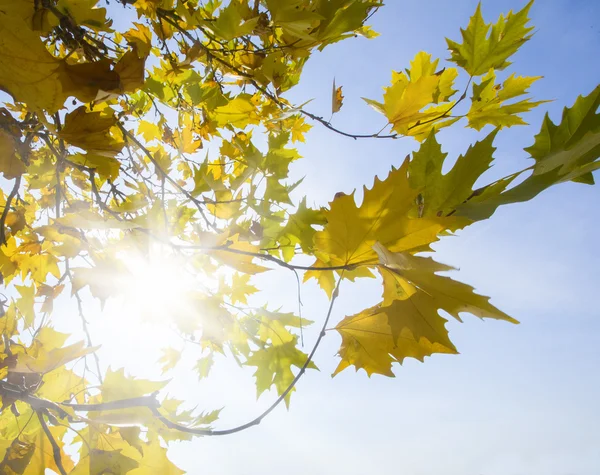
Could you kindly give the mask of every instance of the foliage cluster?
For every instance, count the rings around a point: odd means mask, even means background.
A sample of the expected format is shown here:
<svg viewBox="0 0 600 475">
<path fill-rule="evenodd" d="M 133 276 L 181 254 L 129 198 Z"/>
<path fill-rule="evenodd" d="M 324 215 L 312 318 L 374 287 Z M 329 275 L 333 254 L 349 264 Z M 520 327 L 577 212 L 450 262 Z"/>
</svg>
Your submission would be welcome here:
<svg viewBox="0 0 600 475">
<path fill-rule="evenodd" d="M 460 313 L 516 322 L 468 286 L 439 273 L 452 269 L 420 254 L 443 236 L 490 217 L 499 206 L 528 200 L 555 184 L 570 181 L 593 184 L 592 172 L 600 166 L 600 86 L 565 109 L 559 125 L 547 117 L 527 152 L 535 162 L 521 171 L 475 189 L 475 183 L 493 162 L 495 136 L 504 128 L 525 124 L 521 115 L 544 102 L 530 99 L 527 89 L 540 78 L 510 74 L 510 58 L 531 36 L 528 13 L 532 4 L 486 24 L 479 6 L 458 39 L 447 40 L 450 57 L 447 64 L 420 51 L 406 70 L 394 72 L 381 98 L 364 100 L 384 116 L 387 127 L 374 134 L 350 134 L 284 97 L 297 83 L 312 52 L 358 35 L 373 39 L 377 34 L 365 23 L 382 5 L 379 0 L 124 0 L 106 9 L 96 0 L 0 0 L 0 87 L 10 100 L 0 110 L 0 210 L 0 272 L 9 296 L 1 305 L 0 396 L 0 472 L 37 475 L 47 468 L 61 474 L 183 473 L 166 456 L 168 441 L 235 432 L 255 425 L 282 401 L 288 405 L 297 380 L 314 365 L 312 358 L 328 327 L 341 280 L 376 277 L 382 281 L 382 302 L 334 324 L 342 339 L 336 374 L 349 366 L 392 377 L 393 364 L 438 353 L 456 353 L 439 310 L 460 321 Z M 103 302 L 124 292 L 130 276 L 126 256 L 147 257 L 157 251 L 203 282 L 186 294 L 187 310 L 168 315 L 170 325 L 203 351 L 196 367 L 199 379 L 208 377 L 215 358 L 227 356 L 254 368 L 258 394 L 273 387 L 280 396 L 267 411 L 244 425 L 225 430 L 212 429 L 219 412 L 196 413 L 180 409 L 181 401 L 157 396 L 165 383 L 135 379 L 121 370 L 102 373 L 84 315 L 84 291 Z M 420 142 L 420 148 L 365 191 L 360 206 L 353 195 L 338 193 L 326 208 L 312 209 L 306 199 L 294 204 L 289 195 L 299 183 L 289 180 L 289 165 L 300 157 L 293 144 L 304 141 L 312 123 L 353 139 L 377 140 L 410 137 Z M 315 279 L 331 301 L 320 333 L 308 355 L 301 350 L 302 327 L 312 323 L 298 315 L 248 305 L 248 296 L 256 292 L 251 276 L 270 269 L 297 274 L 298 282 Z M 435 132 L 459 124 L 489 133 L 459 156 L 448 173 L 441 173 L 446 158 Z M 76 299 L 87 341 L 72 344 L 52 326 L 53 301 L 64 293 Z M 120 30 L 112 26 L 121 9 L 137 12 L 138 21 Z M 167 347 L 161 362 L 166 373 L 177 365 L 181 352 Z M 332 115 L 343 109 L 342 89 L 333 83 Z M 80 443 L 78 456 L 73 460 L 65 446 Z M 313 259 L 309 265 L 298 265 L 299 254 Z"/>
</svg>

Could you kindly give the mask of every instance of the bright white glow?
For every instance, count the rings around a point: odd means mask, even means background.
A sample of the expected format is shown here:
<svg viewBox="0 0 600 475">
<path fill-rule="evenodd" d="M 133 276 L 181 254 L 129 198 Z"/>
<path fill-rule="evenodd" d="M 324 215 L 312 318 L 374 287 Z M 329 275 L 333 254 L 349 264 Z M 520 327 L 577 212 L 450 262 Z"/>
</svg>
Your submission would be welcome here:
<svg viewBox="0 0 600 475">
<path fill-rule="evenodd" d="M 174 254 L 161 248 L 153 248 L 147 255 L 137 254 L 125 254 L 121 256 L 122 261 L 129 272 L 127 279 L 123 279 L 123 288 L 120 289 L 123 296 L 123 312 L 144 321 L 165 323 L 182 318 L 184 314 L 189 314 L 193 305 L 193 295 L 209 293 L 215 282 L 209 277 L 192 269 L 186 257 Z"/>
<path fill-rule="evenodd" d="M 181 349 L 190 337 L 189 333 L 183 338 L 186 329 L 202 331 L 204 314 L 198 311 L 198 300 L 215 290 L 218 279 L 195 270 L 191 264 L 189 258 L 175 254 L 169 249 L 154 247 L 148 252 L 122 252 L 117 256 L 127 271 L 122 275 L 113 275 L 109 277 L 118 281 L 119 295 L 108 300 L 103 312 L 99 313 L 95 321 L 94 330 L 102 345 L 100 352 L 102 362 L 115 368 L 124 366 L 131 374 L 152 379 L 161 378 L 160 370 L 156 363 L 166 347 Z"/>
</svg>

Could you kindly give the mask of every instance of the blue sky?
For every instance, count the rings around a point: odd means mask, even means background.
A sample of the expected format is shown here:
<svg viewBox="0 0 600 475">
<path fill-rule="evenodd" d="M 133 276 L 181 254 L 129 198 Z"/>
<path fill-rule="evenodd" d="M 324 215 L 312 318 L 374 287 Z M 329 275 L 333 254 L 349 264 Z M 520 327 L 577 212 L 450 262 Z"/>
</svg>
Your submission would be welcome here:
<svg viewBox="0 0 600 475">
<path fill-rule="evenodd" d="M 591 475 L 600 474 L 600 424 L 598 368 L 600 361 L 600 313 L 594 298 L 600 284 L 600 257 L 594 250 L 600 223 L 600 188 L 567 183 L 544 193 L 532 202 L 500 209 L 493 217 L 435 245 L 438 260 L 461 268 L 454 277 L 475 286 L 478 292 L 492 297 L 493 303 L 522 322 L 520 326 L 465 317 L 465 324 L 447 324 L 461 355 L 429 357 L 424 364 L 411 360 L 396 368 L 394 379 L 346 370 L 332 380 L 340 338 L 331 331 L 317 353 L 316 362 L 322 371 L 305 374 L 287 412 L 282 406 L 255 428 L 223 438 L 207 438 L 172 445 L 172 460 L 193 475 L 250 475 L 266 473 L 345 475 Z M 404 68 L 421 49 L 446 59 L 445 36 L 456 39 L 476 7 L 477 1 L 420 0 L 391 1 L 370 20 L 381 36 L 375 40 L 355 39 L 333 45 L 309 60 L 300 86 L 289 97 L 299 103 L 314 97 L 307 109 L 329 117 L 332 79 L 344 87 L 345 103 L 333 124 L 348 131 L 375 132 L 385 123 L 384 118 L 368 108 L 359 97 L 379 98 L 393 71 Z M 513 70 L 522 75 L 545 75 L 531 90 L 537 99 L 555 99 L 525 118 L 532 126 L 504 130 L 497 139 L 496 165 L 488 174 L 489 181 L 523 167 L 527 160 L 522 148 L 530 144 L 546 109 L 557 120 L 563 106 L 572 104 L 578 94 L 590 92 L 600 78 L 600 63 L 596 60 L 600 44 L 600 3 L 596 1 L 538 0 L 530 13 L 537 32 L 515 57 Z M 305 159 L 292 166 L 294 177 L 306 176 L 295 197 L 308 194 L 309 203 L 324 205 L 336 193 L 371 184 L 375 175 L 383 176 L 418 145 L 413 139 L 352 141 L 315 125 L 300 150 Z M 228 427 L 252 419 L 276 397 L 270 392 L 257 401 L 250 371 L 241 371 L 224 361 L 214 369 L 215 378 L 199 384 L 188 371 L 189 360 L 176 372 L 170 388 L 173 394 L 205 409 L 226 406 L 218 426 Z M 110 324 L 122 317 L 108 310 L 95 325 L 100 335 L 110 336 L 101 350 L 101 358 L 130 367 L 133 374 L 151 375 L 162 335 L 142 332 L 137 322 L 115 333 Z M 335 321 L 375 303 L 381 292 L 376 280 L 344 284 L 333 316 Z M 296 309 L 294 275 L 270 272 L 256 282 L 270 294 L 273 308 Z M 439 135 L 444 150 L 455 157 L 482 134 L 455 126 Z M 304 314 L 309 319 L 323 321 L 328 301 L 313 283 L 303 287 Z M 483 1 L 483 14 L 488 21 L 513 8 L 521 8 L 525 1 Z M 306 329 L 307 348 L 313 343 L 316 330 Z"/>
</svg>

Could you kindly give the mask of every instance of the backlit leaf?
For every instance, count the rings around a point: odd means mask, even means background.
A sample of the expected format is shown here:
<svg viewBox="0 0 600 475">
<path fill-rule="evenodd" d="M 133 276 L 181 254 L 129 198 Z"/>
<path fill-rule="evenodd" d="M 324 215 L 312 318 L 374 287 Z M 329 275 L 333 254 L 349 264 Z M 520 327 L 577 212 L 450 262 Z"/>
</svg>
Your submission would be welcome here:
<svg viewBox="0 0 600 475">
<path fill-rule="evenodd" d="M 515 13 L 511 11 L 506 16 L 502 15 L 494 25 L 485 23 L 481 11 L 481 4 L 478 4 L 475 14 L 471 18 L 467 29 L 461 29 L 462 43 L 457 42 L 447 39 L 448 47 L 451 53 L 451 60 L 475 77 L 487 73 L 490 68 L 501 70 L 511 64 L 508 60 L 519 48 L 525 42 L 531 38 L 531 31 L 534 27 L 528 26 L 528 13 L 534 1 L 530 1 L 523 9 Z"/>
</svg>

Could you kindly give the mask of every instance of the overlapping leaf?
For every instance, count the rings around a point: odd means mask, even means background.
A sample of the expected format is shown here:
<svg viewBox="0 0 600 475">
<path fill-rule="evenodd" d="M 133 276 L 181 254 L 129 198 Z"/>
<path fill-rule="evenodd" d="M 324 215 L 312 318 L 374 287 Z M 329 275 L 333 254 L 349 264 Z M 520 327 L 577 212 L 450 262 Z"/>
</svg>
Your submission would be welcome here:
<svg viewBox="0 0 600 475">
<path fill-rule="evenodd" d="M 424 138 L 431 129 L 451 125 L 455 119 L 445 117 L 455 103 L 449 100 L 456 91 L 452 88 L 457 74 L 456 68 L 446 68 L 437 72 L 438 59 L 432 61 L 431 55 L 422 52 L 417 54 L 411 64 L 411 68 L 405 72 L 394 72 L 392 79 L 392 85 L 385 88 L 383 103 L 368 99 L 363 99 L 379 112 L 386 116 L 393 128 L 398 134 L 414 136 Z"/>
</svg>

